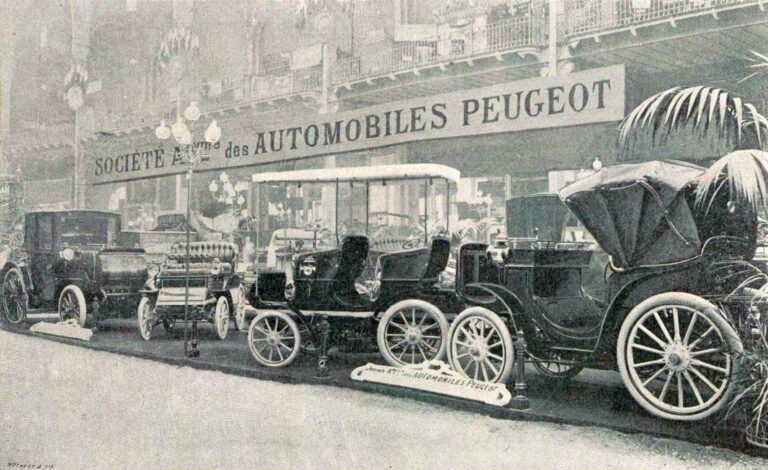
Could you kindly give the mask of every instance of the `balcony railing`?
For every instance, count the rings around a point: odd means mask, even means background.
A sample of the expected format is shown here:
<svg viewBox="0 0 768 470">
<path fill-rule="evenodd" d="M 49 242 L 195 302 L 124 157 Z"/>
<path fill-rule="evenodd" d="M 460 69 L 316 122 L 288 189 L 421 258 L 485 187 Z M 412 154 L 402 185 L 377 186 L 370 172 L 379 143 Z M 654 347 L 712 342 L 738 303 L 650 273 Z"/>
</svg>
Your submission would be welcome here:
<svg viewBox="0 0 768 470">
<path fill-rule="evenodd" d="M 390 73 L 427 65 L 448 62 L 463 58 L 468 58 L 493 52 L 539 46 L 545 43 L 548 29 L 546 16 L 538 14 L 513 17 L 479 26 L 468 25 L 463 28 L 458 28 L 450 36 L 432 41 L 412 41 L 396 43 L 393 47 L 378 54 L 370 55 L 340 62 L 334 71 L 333 82 L 337 84 L 365 77 Z"/>
<path fill-rule="evenodd" d="M 50 144 L 72 144 L 75 138 L 74 131 L 74 123 L 65 122 L 67 123 L 54 124 L 27 129 L 15 130 L 11 136 L 11 142 L 13 146 L 26 148 L 49 145 Z"/>
<path fill-rule="evenodd" d="M 564 18 L 566 22 L 565 29 L 567 35 L 594 33 L 611 29 L 631 26 L 677 16 L 715 10 L 725 7 L 742 4 L 755 4 L 756 0 L 566 0 Z"/>
</svg>

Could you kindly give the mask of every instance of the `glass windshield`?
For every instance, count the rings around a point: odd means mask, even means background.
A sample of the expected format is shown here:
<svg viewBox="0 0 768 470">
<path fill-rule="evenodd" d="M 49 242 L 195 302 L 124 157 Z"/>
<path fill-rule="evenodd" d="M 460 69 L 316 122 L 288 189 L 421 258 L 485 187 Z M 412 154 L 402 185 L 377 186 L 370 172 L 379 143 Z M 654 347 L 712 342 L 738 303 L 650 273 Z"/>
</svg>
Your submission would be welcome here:
<svg viewBox="0 0 768 470">
<path fill-rule="evenodd" d="M 116 218 L 101 217 L 90 215 L 66 215 L 61 217 L 59 224 L 60 241 L 62 245 L 109 245 L 113 243 L 117 225 Z"/>
</svg>

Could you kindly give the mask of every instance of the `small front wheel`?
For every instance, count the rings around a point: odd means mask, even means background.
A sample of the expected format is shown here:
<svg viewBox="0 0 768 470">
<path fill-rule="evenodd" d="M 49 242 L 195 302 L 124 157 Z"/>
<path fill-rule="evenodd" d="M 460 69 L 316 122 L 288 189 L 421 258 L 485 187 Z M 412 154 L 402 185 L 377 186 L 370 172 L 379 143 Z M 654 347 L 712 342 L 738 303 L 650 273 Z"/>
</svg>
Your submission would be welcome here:
<svg viewBox="0 0 768 470">
<path fill-rule="evenodd" d="M 457 372 L 466 377 L 487 382 L 506 382 L 509 378 L 513 369 L 514 361 L 514 353 L 511 335 L 505 323 L 497 314 L 483 307 L 470 307 L 459 314 L 453 322 L 448 335 L 448 356 L 451 367 Z"/>
<path fill-rule="evenodd" d="M 289 365 L 296 357 L 300 349 L 301 337 L 297 324 L 288 314 L 278 311 L 268 311 L 258 314 L 251 322 L 248 333 L 248 342 L 250 350 L 254 358 L 259 364 L 269 367 L 283 367 Z"/>
<path fill-rule="evenodd" d="M 152 331 L 154 324 L 153 313 L 154 315 L 154 306 L 152 301 L 147 297 L 143 297 L 140 302 L 137 313 L 137 321 L 141 338 L 145 341 L 149 341 L 151 339 Z"/>
<path fill-rule="evenodd" d="M 217 301 L 214 314 L 214 328 L 218 339 L 223 340 L 226 338 L 228 332 L 229 326 L 230 310 L 229 303 L 226 297 L 222 295 Z"/>
<path fill-rule="evenodd" d="M 237 300 L 233 299 L 234 305 L 233 304 L 234 314 L 234 323 L 236 331 L 245 331 L 247 327 L 245 311 L 248 303 L 247 301 L 245 288 L 243 284 L 241 283 L 237 291 Z"/>
<path fill-rule="evenodd" d="M 59 298 L 58 311 L 60 321 L 64 321 L 70 319 L 75 319 L 80 327 L 85 327 L 87 318 L 87 306 L 83 292 L 77 285 L 67 285 L 62 291 Z"/>
</svg>

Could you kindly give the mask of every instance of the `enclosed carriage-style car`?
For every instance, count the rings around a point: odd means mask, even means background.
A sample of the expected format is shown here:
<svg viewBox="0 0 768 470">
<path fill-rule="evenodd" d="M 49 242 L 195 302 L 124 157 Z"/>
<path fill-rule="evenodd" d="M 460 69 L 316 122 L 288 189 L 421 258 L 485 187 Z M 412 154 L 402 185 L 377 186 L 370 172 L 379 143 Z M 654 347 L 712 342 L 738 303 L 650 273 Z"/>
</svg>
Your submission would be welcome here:
<svg viewBox="0 0 768 470">
<path fill-rule="evenodd" d="M 228 333 L 230 316 L 235 315 L 235 325 L 242 325 L 245 306 L 245 293 L 241 277 L 236 271 L 239 255 L 237 246 L 233 243 L 216 241 L 190 242 L 188 257 L 186 244 L 178 243 L 174 245 L 162 264 L 157 275 L 148 282 L 138 309 L 138 326 L 141 337 L 145 340 L 151 340 L 153 327 L 161 323 L 167 331 L 171 331 L 178 320 L 199 321 L 207 321 L 213 324 L 216 336 L 220 339 L 225 339 Z"/>
<path fill-rule="evenodd" d="M 565 188 L 560 194 L 513 201 L 507 206 L 511 234 L 519 235 L 493 247 L 482 244 L 465 244 L 460 251 L 457 276 L 460 291 L 471 306 L 457 316 L 450 328 L 448 355 L 452 367 L 467 376 L 492 381 L 507 381 L 512 371 L 513 339 L 524 334 L 528 354 L 539 369 L 551 376 L 569 377 L 585 367 L 617 368 L 632 397 L 649 412 L 660 417 L 677 420 L 700 420 L 723 408 L 732 389 L 739 362 L 737 358 L 744 348 L 758 348 L 755 333 L 764 331 L 760 318 L 766 298 L 749 284 L 765 276 L 750 262 L 755 251 L 756 215 L 753 207 L 729 199 L 728 191 L 717 192 L 703 204 L 695 204 L 695 192 L 704 168 L 675 163 L 650 162 L 606 168 Z M 586 293 L 582 281 L 594 267 L 594 257 L 606 253 L 610 258 L 599 269 L 605 275 L 603 298 Z M 599 244 L 599 250 L 586 239 L 568 235 L 564 229 L 572 213 Z M 525 217 L 525 205 L 540 203 L 542 215 L 538 221 Z"/>
<path fill-rule="evenodd" d="M 120 215 L 116 213 L 86 210 L 30 212 L 26 215 L 24 230 L 24 251 L 22 259 L 10 261 L 3 268 L 2 308 L 5 319 L 11 323 L 23 323 L 28 308 L 44 309 L 57 307 L 61 320 L 73 318 L 82 326 L 95 325 L 101 318 L 128 315 L 134 313 L 141 297 L 140 290 L 147 280 L 147 267 L 143 249 L 120 245 Z"/>
</svg>

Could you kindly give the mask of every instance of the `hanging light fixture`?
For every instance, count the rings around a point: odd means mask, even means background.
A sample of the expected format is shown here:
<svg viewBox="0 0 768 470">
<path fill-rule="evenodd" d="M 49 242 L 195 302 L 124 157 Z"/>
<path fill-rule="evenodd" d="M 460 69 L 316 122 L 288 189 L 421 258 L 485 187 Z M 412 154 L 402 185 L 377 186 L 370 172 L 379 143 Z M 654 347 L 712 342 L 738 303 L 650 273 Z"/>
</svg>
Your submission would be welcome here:
<svg viewBox="0 0 768 470">
<path fill-rule="evenodd" d="M 165 120 L 163 119 L 160 124 L 155 130 L 155 134 L 157 138 L 161 140 L 165 140 L 169 138 L 171 134 L 171 129 L 167 125 Z"/>
<path fill-rule="evenodd" d="M 205 132 L 205 138 L 208 143 L 214 143 L 218 142 L 221 137 L 221 130 L 218 126 L 216 120 L 212 120 L 211 124 L 209 126 Z"/>
<path fill-rule="evenodd" d="M 181 139 L 185 134 L 190 133 L 186 125 L 183 121 L 181 116 L 177 116 L 177 120 L 176 121 L 171 128 L 172 133 L 174 137 L 177 141 L 181 143 Z"/>
<path fill-rule="evenodd" d="M 201 116 L 201 112 L 195 101 L 192 101 L 189 106 L 185 109 L 184 113 L 184 117 L 188 120 L 193 122 L 198 120 Z"/>
</svg>

